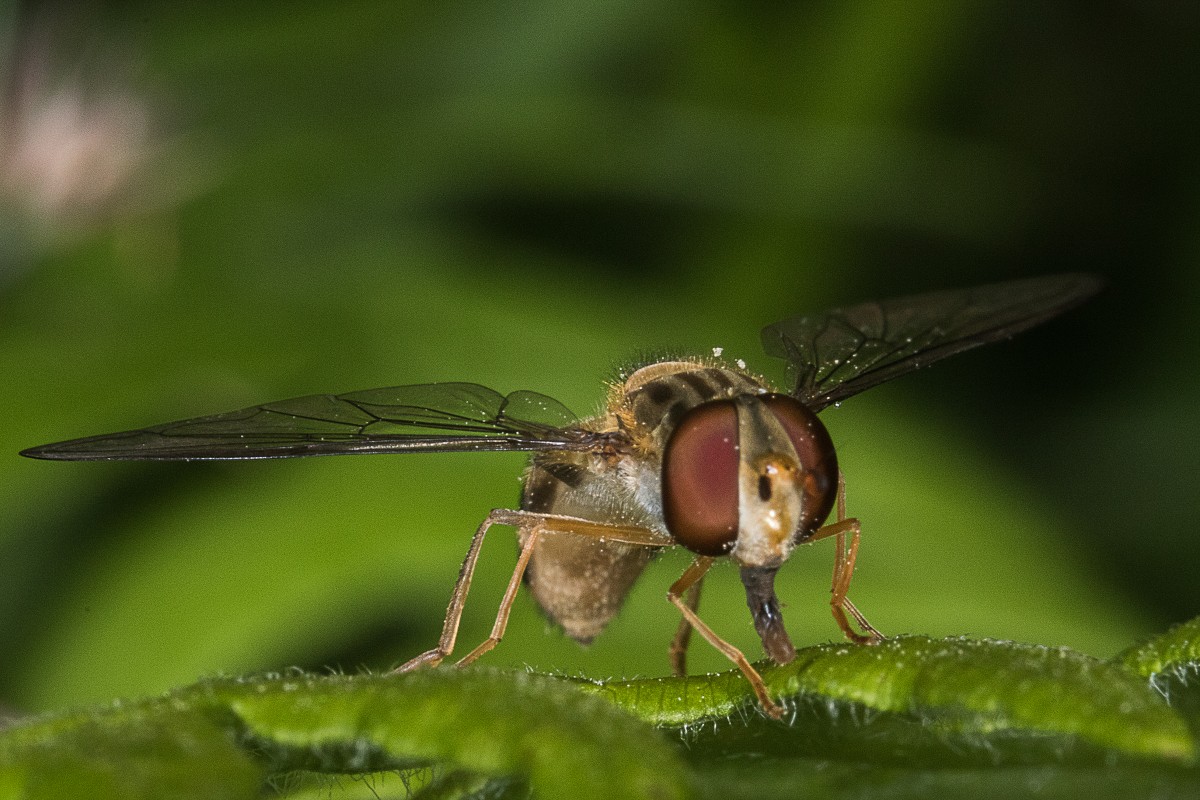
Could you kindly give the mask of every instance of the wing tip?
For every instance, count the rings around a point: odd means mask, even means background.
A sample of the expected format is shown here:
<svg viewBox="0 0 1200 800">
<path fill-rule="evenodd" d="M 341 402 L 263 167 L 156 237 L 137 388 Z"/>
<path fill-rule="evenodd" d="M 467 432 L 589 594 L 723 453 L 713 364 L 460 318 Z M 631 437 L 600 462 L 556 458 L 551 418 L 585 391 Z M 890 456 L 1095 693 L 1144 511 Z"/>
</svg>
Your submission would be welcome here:
<svg viewBox="0 0 1200 800">
<path fill-rule="evenodd" d="M 42 445 L 27 448 L 20 450 L 18 454 L 23 457 L 42 460 L 61 460 L 62 456 L 54 449 L 54 445 Z"/>
<path fill-rule="evenodd" d="M 1107 286 L 1108 281 L 1105 277 L 1093 273 L 1079 272 L 1073 272 L 1054 275 L 1041 276 L 1024 279 L 1030 284 L 1034 284 L 1056 280 L 1063 287 L 1060 291 L 1076 302 L 1082 302 L 1090 298 L 1102 290 Z M 1003 284 L 996 284 L 996 286 L 1003 286 Z"/>
<path fill-rule="evenodd" d="M 58 461 L 108 460 L 109 456 L 102 453 L 97 453 L 72 449 L 65 446 L 71 442 L 64 442 L 27 448 L 19 451 L 18 455 L 32 459 Z"/>
</svg>

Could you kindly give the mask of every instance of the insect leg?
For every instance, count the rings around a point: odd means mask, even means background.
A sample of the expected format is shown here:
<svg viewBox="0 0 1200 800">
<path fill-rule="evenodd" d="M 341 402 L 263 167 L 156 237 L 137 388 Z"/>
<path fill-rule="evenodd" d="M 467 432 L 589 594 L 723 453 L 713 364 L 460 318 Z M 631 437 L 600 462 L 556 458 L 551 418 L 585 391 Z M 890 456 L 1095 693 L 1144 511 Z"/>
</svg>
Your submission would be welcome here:
<svg viewBox="0 0 1200 800">
<path fill-rule="evenodd" d="M 686 663 L 687 653 L 693 628 L 687 619 L 683 618 L 680 622 L 669 648 L 669 656 L 673 674 L 677 676 L 685 676 L 687 672 Z M 688 607 L 694 612 L 698 611 L 701 590 L 704 576 L 700 576 L 687 591 L 684 600 Z"/>
<path fill-rule="evenodd" d="M 808 541 L 834 536 L 836 552 L 831 589 L 831 609 L 836 622 L 847 638 L 859 644 L 875 644 L 885 637 L 866 620 L 865 616 L 857 609 L 847 596 L 856 561 L 861 535 L 860 522 L 856 519 L 846 517 L 844 476 L 839 472 L 839 480 L 837 500 L 837 522 L 819 529 Z M 856 621 L 864 634 L 854 630 L 847 615 Z M 847 545 L 846 534 L 850 532 L 850 540 Z"/>
<path fill-rule="evenodd" d="M 699 581 L 712 565 L 714 559 L 704 556 L 697 556 L 693 563 L 670 588 L 667 595 L 669 601 L 681 611 L 687 623 L 698 631 L 702 637 L 734 663 L 750 683 L 764 712 L 776 719 L 783 717 L 784 709 L 770 698 L 760 675 L 749 662 L 741 651 L 718 636 L 696 613 L 682 598 L 683 593 Z"/>
<path fill-rule="evenodd" d="M 530 531 L 521 549 L 517 563 L 501 603 L 490 636 L 457 662 L 456 666 L 465 666 L 492 649 L 501 641 L 507 625 L 512 605 L 515 599 L 522 578 L 527 567 L 535 545 L 540 535 L 542 529 L 540 521 Z"/>
<path fill-rule="evenodd" d="M 474 535 L 455 584 L 445 618 L 442 632 L 436 647 L 413 658 L 394 670 L 392 674 L 407 672 L 423 667 L 433 667 L 441 663 L 453 650 L 463 610 L 473 574 L 484 538 L 488 529 L 495 524 L 511 524 L 510 515 L 517 513 L 506 509 L 494 509 L 481 523 Z"/>
<path fill-rule="evenodd" d="M 424 667 L 438 666 L 453 650 L 464 606 L 483 541 L 488 529 L 497 524 L 531 530 L 523 547 L 494 624 L 491 636 L 460 661 L 460 665 L 468 664 L 494 647 L 500 640 L 506 627 L 512 604 L 540 533 L 550 531 L 565 531 L 617 541 L 660 547 L 670 544 L 671 540 L 650 530 L 629 526 L 612 525 L 572 517 L 506 509 L 494 509 L 478 527 L 461 567 L 446 614 L 442 633 L 436 647 L 417 656 L 395 669 L 392 673 L 401 673 Z"/>
</svg>

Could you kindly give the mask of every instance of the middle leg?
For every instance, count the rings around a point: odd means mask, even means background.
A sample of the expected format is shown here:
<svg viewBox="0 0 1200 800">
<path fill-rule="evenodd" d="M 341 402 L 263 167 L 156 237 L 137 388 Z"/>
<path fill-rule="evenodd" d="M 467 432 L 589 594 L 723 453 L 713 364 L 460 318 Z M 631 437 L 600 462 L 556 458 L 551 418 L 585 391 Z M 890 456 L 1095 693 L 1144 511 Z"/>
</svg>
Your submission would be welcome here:
<svg viewBox="0 0 1200 800">
<path fill-rule="evenodd" d="M 669 657 L 672 668 L 672 674 L 679 677 L 687 675 L 686 660 L 693 628 L 686 617 L 681 619 L 669 648 Z M 703 574 L 688 589 L 684 597 L 684 602 L 694 612 L 698 612 L 701 590 L 703 583 Z"/>
</svg>

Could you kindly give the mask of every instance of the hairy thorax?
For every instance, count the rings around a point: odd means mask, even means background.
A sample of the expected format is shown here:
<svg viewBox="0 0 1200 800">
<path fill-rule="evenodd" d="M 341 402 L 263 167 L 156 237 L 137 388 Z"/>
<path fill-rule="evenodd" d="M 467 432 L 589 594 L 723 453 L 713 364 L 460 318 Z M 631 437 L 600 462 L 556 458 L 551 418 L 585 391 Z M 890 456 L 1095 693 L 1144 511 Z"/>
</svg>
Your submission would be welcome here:
<svg viewBox="0 0 1200 800">
<path fill-rule="evenodd" d="M 696 405 L 715 399 L 767 391 L 761 381 L 742 372 L 695 361 L 670 361 L 643 367 L 612 388 L 604 413 L 583 422 L 583 427 L 603 433 L 622 432 L 629 439 L 628 451 L 611 455 L 555 451 L 536 454 L 527 469 L 521 507 L 525 510 L 645 529 L 669 539 L 663 519 L 661 480 L 663 446 L 681 416 Z M 585 643 L 597 636 L 617 613 L 631 588 L 657 549 L 557 530 L 541 534 L 524 577 L 533 595 L 547 616 L 574 639 Z M 521 542 L 526 540 L 529 531 L 521 531 Z"/>
</svg>

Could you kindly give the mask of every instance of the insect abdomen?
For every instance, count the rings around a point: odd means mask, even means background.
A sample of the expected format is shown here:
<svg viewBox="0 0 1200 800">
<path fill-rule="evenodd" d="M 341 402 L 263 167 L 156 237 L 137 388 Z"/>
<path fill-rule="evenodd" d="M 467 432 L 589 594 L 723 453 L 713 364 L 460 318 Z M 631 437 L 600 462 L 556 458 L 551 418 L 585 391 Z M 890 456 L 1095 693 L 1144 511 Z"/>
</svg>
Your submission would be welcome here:
<svg viewBox="0 0 1200 800">
<path fill-rule="evenodd" d="M 595 638 L 619 611 L 627 594 L 655 553 L 653 548 L 600 539 L 591 535 L 554 531 L 541 533 L 525 573 L 525 581 L 531 593 L 548 617 L 574 639 L 585 644 Z M 551 462 L 535 457 L 527 472 L 521 506 L 523 510 L 582 518 L 602 523 L 642 525 L 645 520 L 621 500 L 622 494 L 613 476 L 565 469 L 558 458 Z M 528 533 L 521 531 L 522 544 Z"/>
</svg>

